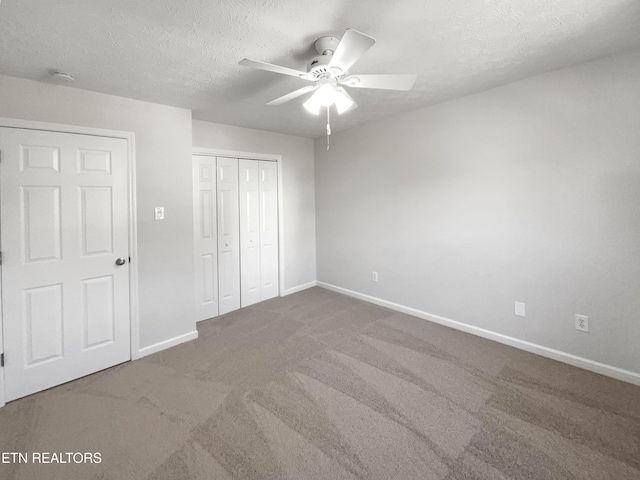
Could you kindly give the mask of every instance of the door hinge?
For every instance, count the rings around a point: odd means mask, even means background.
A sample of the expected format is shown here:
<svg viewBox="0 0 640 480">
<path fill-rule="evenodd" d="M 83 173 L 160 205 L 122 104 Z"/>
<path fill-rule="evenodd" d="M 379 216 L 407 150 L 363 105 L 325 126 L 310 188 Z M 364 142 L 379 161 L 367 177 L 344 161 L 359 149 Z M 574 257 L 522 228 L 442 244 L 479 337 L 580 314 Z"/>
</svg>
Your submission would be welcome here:
<svg viewBox="0 0 640 480">
<path fill-rule="evenodd" d="M 3 352 L 1 355 L 0 353 L 0 367 L 4 367 L 5 363 L 5 357 Z"/>
<path fill-rule="evenodd" d="M 2 263 L 2 253 L 0 250 L 0 266 Z"/>
</svg>

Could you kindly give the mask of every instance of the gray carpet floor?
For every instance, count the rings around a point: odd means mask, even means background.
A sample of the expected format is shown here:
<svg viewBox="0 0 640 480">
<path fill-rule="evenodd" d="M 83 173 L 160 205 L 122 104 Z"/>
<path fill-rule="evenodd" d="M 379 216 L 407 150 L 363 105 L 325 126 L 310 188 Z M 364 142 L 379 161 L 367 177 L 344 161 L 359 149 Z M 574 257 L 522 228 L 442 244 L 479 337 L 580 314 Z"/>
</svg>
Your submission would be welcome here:
<svg viewBox="0 0 640 480">
<path fill-rule="evenodd" d="M 554 479 L 640 479 L 640 388 L 318 288 L 314 288 L 283 298 L 278 298 L 198 324 L 199 339 L 134 362 L 130 362 L 8 404 L 0 412 L 0 452 L 100 452 L 101 464 L 0 464 L 0 479 L 294 479 Z"/>
</svg>

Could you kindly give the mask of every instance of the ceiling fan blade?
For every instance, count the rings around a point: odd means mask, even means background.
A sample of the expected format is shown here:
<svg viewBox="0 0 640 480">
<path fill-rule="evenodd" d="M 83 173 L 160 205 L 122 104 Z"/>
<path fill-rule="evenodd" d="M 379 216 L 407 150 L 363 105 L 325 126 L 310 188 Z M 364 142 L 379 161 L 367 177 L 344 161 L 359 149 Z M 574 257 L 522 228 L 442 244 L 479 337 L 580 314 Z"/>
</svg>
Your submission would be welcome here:
<svg viewBox="0 0 640 480">
<path fill-rule="evenodd" d="M 275 99 L 267 103 L 266 105 L 279 105 L 298 97 L 304 94 L 312 91 L 318 88 L 317 84 L 312 86 L 309 86 L 298 89 L 285 95 Z"/>
<path fill-rule="evenodd" d="M 245 58 L 239 62 L 239 64 L 245 66 L 263 70 L 272 72 L 282 74 L 288 75 L 296 77 L 301 77 L 307 73 L 289 68 L 264 62 L 247 59 Z"/>
<path fill-rule="evenodd" d="M 348 77 L 340 82 L 350 87 L 361 88 L 382 89 L 407 91 L 411 90 L 417 78 L 417 75 L 411 74 L 367 74 L 363 75 L 353 75 Z"/>
<path fill-rule="evenodd" d="M 344 34 L 329 63 L 327 68 L 338 67 L 343 73 L 348 71 L 350 67 L 358 61 L 362 55 L 372 47 L 375 43 L 375 39 L 353 29 L 347 29 Z"/>
</svg>

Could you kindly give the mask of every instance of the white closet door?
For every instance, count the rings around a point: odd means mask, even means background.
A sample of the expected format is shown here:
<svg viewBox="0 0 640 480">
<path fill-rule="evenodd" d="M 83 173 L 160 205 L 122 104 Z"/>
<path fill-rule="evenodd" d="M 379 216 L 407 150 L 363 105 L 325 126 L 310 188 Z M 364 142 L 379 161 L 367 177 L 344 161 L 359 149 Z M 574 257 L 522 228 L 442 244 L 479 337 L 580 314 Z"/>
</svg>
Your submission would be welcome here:
<svg viewBox="0 0 640 480">
<path fill-rule="evenodd" d="M 278 204 L 277 163 L 268 161 L 259 161 L 260 220 L 260 296 L 260 300 L 266 300 L 278 296 L 279 291 L 278 256 Z"/>
<path fill-rule="evenodd" d="M 196 283 L 196 322 L 218 316 L 218 290 L 217 241 L 216 187 L 216 157 L 204 156 L 193 156 L 194 213 L 195 255 Z"/>
<path fill-rule="evenodd" d="M 239 238 L 238 171 L 238 159 L 222 157 L 217 157 L 217 174 L 218 252 L 219 314 L 223 314 L 240 308 L 240 279 Z"/>
<path fill-rule="evenodd" d="M 261 301 L 261 283 L 260 220 L 259 162 L 255 160 L 239 159 L 239 196 L 240 218 L 240 252 L 241 274 L 241 306 L 245 307 Z"/>
<path fill-rule="evenodd" d="M 127 141 L 120 139 L 0 127 L 0 142 L 2 153 L 0 194 L 2 259 L 2 301 L 4 329 L 6 401 L 12 400 L 97 371 L 130 359 L 128 207 L 128 176 Z"/>
</svg>

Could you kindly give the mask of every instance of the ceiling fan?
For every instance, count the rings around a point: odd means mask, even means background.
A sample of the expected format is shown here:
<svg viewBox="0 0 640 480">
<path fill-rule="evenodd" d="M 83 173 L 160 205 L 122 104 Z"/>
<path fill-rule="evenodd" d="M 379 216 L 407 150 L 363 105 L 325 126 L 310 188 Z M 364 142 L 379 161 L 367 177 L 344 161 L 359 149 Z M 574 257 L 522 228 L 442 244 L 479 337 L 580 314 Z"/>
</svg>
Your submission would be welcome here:
<svg viewBox="0 0 640 480">
<path fill-rule="evenodd" d="M 322 107 L 326 107 L 329 115 L 329 107 L 334 104 L 339 114 L 357 106 L 353 99 L 341 85 L 356 88 L 379 89 L 409 91 L 413 86 L 418 75 L 410 74 L 379 74 L 351 75 L 348 70 L 375 44 L 375 39 L 354 29 L 347 29 L 341 40 L 327 36 L 317 39 L 313 46 L 319 54 L 310 61 L 305 72 L 273 64 L 252 60 L 246 58 L 238 63 L 241 65 L 292 76 L 313 82 L 314 84 L 299 89 L 268 102 L 267 105 L 279 105 L 310 92 L 315 92 L 304 104 L 305 109 L 318 116 Z M 327 134 L 330 134 L 330 128 L 328 124 Z"/>
</svg>

